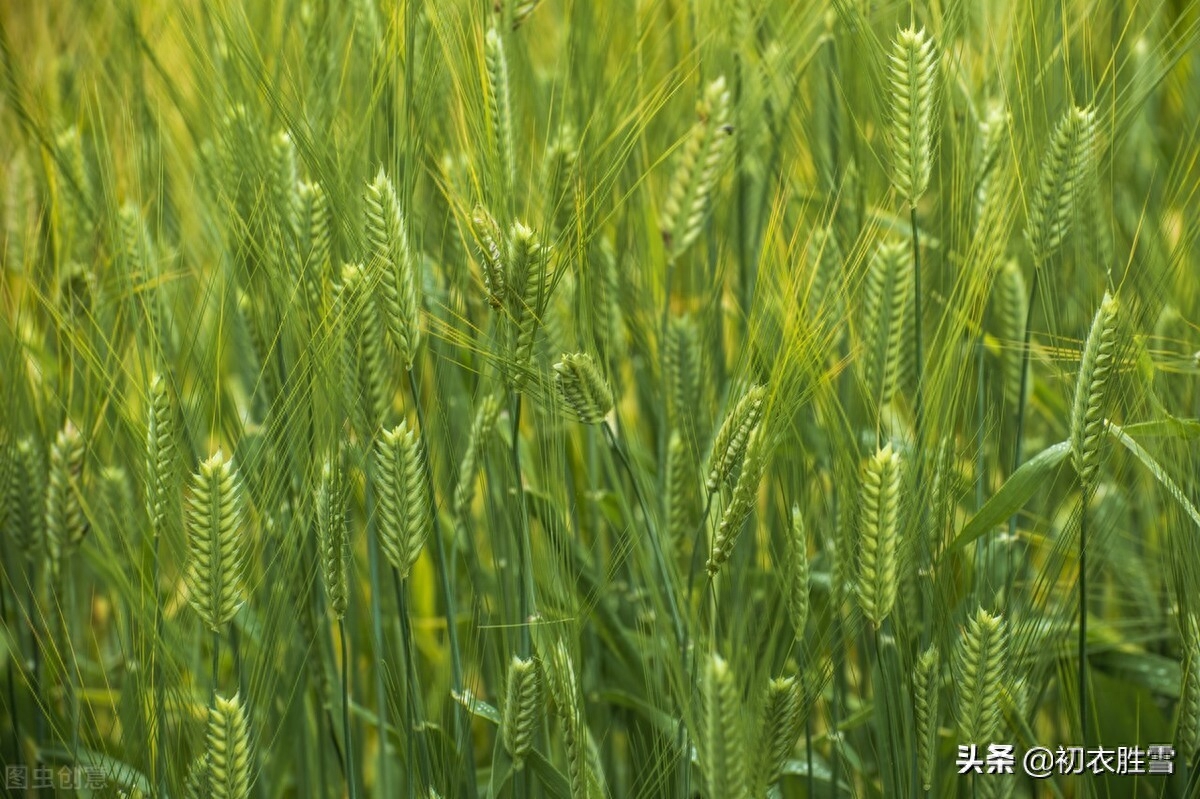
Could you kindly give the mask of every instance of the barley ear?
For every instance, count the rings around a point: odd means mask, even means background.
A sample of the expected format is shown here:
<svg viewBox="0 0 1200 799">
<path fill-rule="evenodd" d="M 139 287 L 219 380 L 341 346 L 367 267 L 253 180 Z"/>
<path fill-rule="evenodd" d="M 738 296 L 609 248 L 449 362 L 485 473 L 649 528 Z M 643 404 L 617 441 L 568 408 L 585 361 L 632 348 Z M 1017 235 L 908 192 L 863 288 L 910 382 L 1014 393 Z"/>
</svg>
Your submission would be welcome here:
<svg viewBox="0 0 1200 799">
<path fill-rule="evenodd" d="M 566 406 L 573 412 L 581 423 L 590 424 L 601 422 L 613 407 L 613 399 L 611 391 L 591 356 L 586 353 L 571 353 L 562 355 L 560 361 L 553 366 L 555 373 L 555 382 L 561 397 Z"/>
<path fill-rule="evenodd" d="M 982 744 L 992 741 L 1000 728 L 1001 718 L 1001 695 L 1005 672 L 1006 644 L 1005 626 L 1002 618 L 990 614 L 980 608 L 968 621 L 958 640 L 955 651 L 954 668 L 958 730 L 961 741 Z"/>
<path fill-rule="evenodd" d="M 513 360 L 510 381 L 518 391 L 523 385 L 532 367 L 534 343 L 549 297 L 549 249 L 541 243 L 532 229 L 518 221 L 512 227 L 509 238 L 507 281 L 510 287 L 509 310 L 513 328 Z"/>
<path fill-rule="evenodd" d="M 701 763 L 706 780 L 709 797 L 727 797 L 731 799 L 743 799 L 747 796 L 745 752 L 742 729 L 741 710 L 736 681 L 726 661 L 714 652 L 707 663 L 704 690 L 704 743 Z"/>
<path fill-rule="evenodd" d="M 214 799 L 248 799 L 250 788 L 250 747 L 246 721 L 239 695 L 235 694 L 232 698 L 227 699 L 219 695 L 215 696 L 209 711 L 207 747 L 209 795 Z"/>
<path fill-rule="evenodd" d="M 1182 624 L 1184 657 L 1181 678 L 1180 697 L 1177 715 L 1175 739 L 1188 763 L 1194 765 L 1197 751 L 1200 746 L 1200 622 L 1194 614 L 1187 614 Z"/>
<path fill-rule="evenodd" d="M 173 505 L 176 465 L 175 423 L 173 409 L 165 380 L 159 375 L 153 375 L 150 387 L 150 403 L 147 416 L 146 483 L 145 499 L 153 533 L 157 536 L 163 533 Z"/>
<path fill-rule="evenodd" d="M 936 108 L 935 94 L 938 62 L 933 40 L 923 29 L 908 28 L 900 31 L 893 43 L 887 65 L 887 87 L 891 102 L 889 124 L 885 136 L 891 159 L 893 185 L 913 208 L 928 186 L 932 167 Z"/>
<path fill-rule="evenodd" d="M 373 435 L 385 420 L 391 401 L 387 367 L 383 344 L 383 331 L 375 304 L 371 300 L 361 265 L 348 264 L 343 267 L 335 298 L 335 314 L 343 346 L 343 374 L 345 381 L 345 400 L 355 427 L 364 438 Z"/>
<path fill-rule="evenodd" d="M 900 381 L 909 318 L 912 314 L 911 305 L 914 275 L 913 264 L 909 248 L 901 242 L 880 243 L 872 255 L 865 280 L 864 291 L 863 317 L 866 321 L 863 337 L 867 352 L 865 367 L 865 375 L 869 391 L 880 407 L 888 405 L 893 399 Z"/>
<path fill-rule="evenodd" d="M 515 182 L 515 165 L 509 77 L 503 38 L 494 27 L 486 32 L 484 51 L 489 90 L 487 99 L 491 128 L 492 143 L 497 161 L 498 173 L 501 180 L 501 196 L 507 197 Z"/>
<path fill-rule="evenodd" d="M 524 759 L 532 748 L 533 738 L 542 710 L 541 685 L 536 661 L 513 656 L 506 680 L 506 695 L 501 726 L 501 732 L 504 745 L 512 759 L 514 771 L 524 768 Z"/>
<path fill-rule="evenodd" d="M 1023 274 L 1016 260 L 1008 259 L 997 272 L 994 287 L 994 305 L 997 328 L 1002 348 L 1002 372 L 1004 401 L 1010 407 L 1016 408 L 1020 401 L 1024 335 L 1028 306 L 1028 292 Z"/>
<path fill-rule="evenodd" d="M 348 523 L 347 491 L 339 456 L 325 458 L 316 498 L 317 528 L 324 584 L 330 607 L 337 619 L 341 620 L 345 615 L 348 599 L 349 536 Z"/>
<path fill-rule="evenodd" d="M 408 427 L 407 422 L 401 422 L 398 426 L 383 433 L 378 443 L 376 471 L 379 491 L 379 512 L 378 529 L 381 547 L 390 564 L 396 569 L 402 580 L 407 578 L 425 542 L 430 521 L 430 511 L 422 480 L 424 456 L 419 438 Z"/>
<path fill-rule="evenodd" d="M 187 566 L 185 574 L 189 602 L 209 629 L 216 631 L 233 617 L 242 603 L 243 533 L 244 514 L 241 485 L 232 463 L 219 451 L 203 462 L 191 478 L 185 504 L 185 521 L 187 529 Z"/>
<path fill-rule="evenodd" d="M 698 238 L 711 204 L 711 195 L 727 162 L 725 155 L 729 150 L 733 128 L 730 122 L 731 96 L 722 75 L 708 84 L 697 107 L 697 119 L 684 144 L 671 180 L 663 207 L 660 228 L 669 259 L 675 260 Z"/>
<path fill-rule="evenodd" d="M 484 446 L 495 427 L 501 408 L 500 395 L 493 393 L 484 397 L 475 413 L 468 437 L 467 446 L 460 464 L 458 477 L 453 496 L 453 512 L 458 523 L 462 524 L 470 510 L 470 506 L 474 496 L 476 479 Z"/>
<path fill-rule="evenodd" d="M 503 234 L 497 222 L 483 206 L 476 205 L 472 213 L 472 231 L 481 257 L 482 275 L 488 302 L 494 309 L 502 308 L 507 299 L 506 288 L 506 264 Z"/>
<path fill-rule="evenodd" d="M 732 553 L 744 525 L 755 505 L 761 480 L 766 464 L 766 440 L 761 427 L 756 427 L 751 433 L 742 464 L 730 501 L 723 514 L 713 541 L 712 550 L 706 564 L 706 569 L 710 577 L 715 577 Z"/>
<path fill-rule="evenodd" d="M 78 431 L 69 420 L 58 434 L 50 450 L 48 487 L 46 496 L 45 517 L 45 527 L 52 565 L 56 570 L 62 560 L 70 555 L 78 548 L 89 529 L 82 505 L 82 477 L 84 461 L 84 444 Z"/>
<path fill-rule="evenodd" d="M 381 288 L 381 307 L 388 336 L 399 353 L 406 369 L 411 369 L 420 340 L 421 328 L 418 278 L 416 274 L 416 259 L 412 251 L 394 185 L 381 168 L 376 177 L 368 186 L 365 197 L 366 237 L 370 251 L 368 267 L 372 275 L 372 282 Z"/>
<path fill-rule="evenodd" d="M 1107 387 L 1112 370 L 1117 340 L 1118 300 L 1107 292 L 1095 316 L 1085 344 L 1076 385 L 1070 420 L 1071 455 L 1073 464 L 1085 491 L 1090 491 L 1093 487 L 1100 460 L 1100 446 L 1105 428 L 1104 423 Z"/>
<path fill-rule="evenodd" d="M 728 481 L 742 462 L 750 435 L 762 419 L 766 394 L 765 386 L 754 384 L 741 398 L 724 420 L 715 437 L 710 456 L 706 484 L 709 493 L 715 492 L 719 486 Z"/>
<path fill-rule="evenodd" d="M 1097 146 L 1097 130 L 1095 110 L 1090 107 L 1085 108 L 1073 107 L 1067 111 L 1054 130 L 1047 150 L 1042 159 L 1038 182 L 1029 205 L 1026 238 L 1035 262 L 1039 266 L 1045 263 L 1059 247 L 1070 231 L 1075 203 L 1081 199 L 1094 164 Z"/>
<path fill-rule="evenodd" d="M 940 662 L 939 652 L 936 645 L 932 645 L 918 656 L 913 676 L 913 703 L 916 722 L 918 770 L 925 790 L 930 790 L 932 786 L 934 760 L 937 751 Z"/>
<path fill-rule="evenodd" d="M 786 542 L 786 557 L 784 575 L 786 601 L 794 632 L 797 639 L 803 638 L 810 610 L 810 574 L 808 552 L 808 537 L 802 514 L 798 505 L 793 505 L 789 533 Z"/>
<path fill-rule="evenodd" d="M 45 475 L 32 438 L 26 436 L 10 447 L 9 467 L 3 490 L 7 498 L 7 528 L 13 532 L 18 551 L 28 560 L 34 559 L 45 538 Z"/>
<path fill-rule="evenodd" d="M 678 430 L 673 430 L 669 438 L 667 453 L 666 510 L 667 527 L 670 540 L 677 546 L 683 543 L 696 524 L 698 496 L 698 482 L 688 449 Z"/>
<path fill-rule="evenodd" d="M 761 719 L 757 744 L 757 761 L 753 778 L 760 787 L 766 788 L 779 780 L 783 767 L 797 740 L 804 722 L 803 705 L 804 698 L 800 685 L 794 676 L 769 680 L 762 704 Z M 760 791 L 755 791 L 756 797 L 764 794 Z"/>
<path fill-rule="evenodd" d="M 877 629 L 892 611 L 896 599 L 898 572 L 899 528 L 898 530 L 901 478 L 901 459 L 889 443 L 869 459 L 863 471 L 861 491 L 861 514 L 857 591 L 860 606 L 864 615 Z"/>
</svg>

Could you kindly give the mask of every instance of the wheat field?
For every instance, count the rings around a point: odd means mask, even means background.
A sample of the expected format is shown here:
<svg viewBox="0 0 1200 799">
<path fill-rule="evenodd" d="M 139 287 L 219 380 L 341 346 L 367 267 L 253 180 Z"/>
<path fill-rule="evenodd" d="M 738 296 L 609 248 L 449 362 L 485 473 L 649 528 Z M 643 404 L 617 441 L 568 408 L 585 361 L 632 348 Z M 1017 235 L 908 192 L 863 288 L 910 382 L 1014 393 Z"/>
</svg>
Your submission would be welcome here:
<svg viewBox="0 0 1200 799">
<path fill-rule="evenodd" d="M 5 795 L 181 798 L 780 799 L 823 797 L 1193 797 L 1200 789 L 1200 368 L 1200 4 L 1187 0 L 279 0 L 0 0 L 0 755 Z"/>
</svg>

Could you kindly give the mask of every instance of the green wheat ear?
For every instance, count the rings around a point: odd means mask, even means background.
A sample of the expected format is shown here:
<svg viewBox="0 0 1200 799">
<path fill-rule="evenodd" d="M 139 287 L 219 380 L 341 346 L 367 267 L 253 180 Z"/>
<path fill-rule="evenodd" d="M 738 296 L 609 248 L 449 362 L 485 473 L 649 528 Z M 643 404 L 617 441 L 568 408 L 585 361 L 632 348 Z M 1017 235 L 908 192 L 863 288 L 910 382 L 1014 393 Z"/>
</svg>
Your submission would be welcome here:
<svg viewBox="0 0 1200 799">
<path fill-rule="evenodd" d="M 1104 429 L 1104 416 L 1106 404 L 1107 386 L 1113 366 L 1116 345 L 1119 304 L 1115 297 L 1106 293 L 1095 316 L 1083 351 L 1070 420 L 1070 435 L 1072 462 L 1085 490 L 1089 490 L 1094 486 L 1095 476 L 1099 466 L 1099 449 Z"/>
<path fill-rule="evenodd" d="M 458 477 L 452 500 L 455 519 L 462 537 L 461 544 L 466 545 L 465 523 L 473 500 L 481 455 L 489 437 L 494 429 L 501 410 L 501 397 L 497 394 L 490 394 L 484 397 L 476 411 L 468 436 L 467 445 L 459 469 Z"/>
<path fill-rule="evenodd" d="M 591 356 L 586 353 L 569 353 L 562 355 L 560 361 L 553 366 L 555 373 L 555 381 L 563 401 L 574 413 L 581 423 L 590 424 L 601 422 L 613 407 L 613 399 L 611 391 Z"/>
<path fill-rule="evenodd" d="M 408 426 L 406 422 L 401 422 L 398 426 L 383 433 L 377 445 L 376 473 L 379 490 L 379 513 L 378 528 L 381 547 L 390 564 L 396 569 L 402 580 L 407 578 L 425 542 L 430 521 L 430 511 L 422 482 L 423 454 L 419 438 Z"/>
<path fill-rule="evenodd" d="M 232 463 L 219 451 L 201 463 L 197 472 L 191 478 L 184 511 L 187 531 L 187 567 L 185 574 L 189 602 L 210 630 L 216 631 L 234 616 L 242 603 L 243 535 L 244 512 L 241 485 Z"/>
<path fill-rule="evenodd" d="M 1181 630 L 1183 638 L 1184 657 L 1180 688 L 1180 699 L 1177 714 L 1175 739 L 1179 744 L 1182 752 L 1190 764 L 1194 764 L 1197 750 L 1200 746 L 1200 623 L 1195 614 L 1187 614 L 1181 621 Z"/>
<path fill-rule="evenodd" d="M 361 265 L 347 264 L 343 268 L 335 296 L 335 316 L 343 344 L 343 375 L 345 382 L 345 400 L 356 429 L 362 437 L 370 437 L 383 424 L 391 404 L 387 365 L 383 342 L 384 332 L 375 303 L 371 302 L 369 292 Z"/>
<path fill-rule="evenodd" d="M 1041 162 L 1039 180 L 1029 206 L 1026 237 L 1035 262 L 1039 266 L 1045 263 L 1059 247 L 1069 232 L 1074 217 L 1073 208 L 1084 192 L 1096 156 L 1097 132 L 1095 109 L 1074 107 L 1068 110 L 1053 132 L 1049 146 Z"/>
<path fill-rule="evenodd" d="M 484 51 L 489 90 L 487 99 L 491 128 L 492 142 L 501 180 L 501 196 L 507 197 L 515 182 L 515 164 L 508 65 L 502 36 L 494 27 L 486 32 Z"/>
<path fill-rule="evenodd" d="M 489 212 L 483 206 L 476 205 L 472 213 L 472 232 L 480 254 L 483 280 L 489 304 L 496 309 L 502 308 L 506 300 L 506 266 L 503 235 L 499 225 Z"/>
<path fill-rule="evenodd" d="M 32 437 L 24 437 L 10 448 L 10 460 L 3 490 L 7 498 L 7 529 L 12 531 L 17 548 L 26 559 L 33 560 L 43 542 L 45 497 L 46 489 L 43 469 Z"/>
<path fill-rule="evenodd" d="M 784 572 L 785 596 L 795 635 L 797 639 L 803 638 L 810 610 L 810 573 L 808 553 L 808 537 L 802 514 L 798 505 L 793 505 L 789 533 L 786 542 L 786 558 Z"/>
<path fill-rule="evenodd" d="M 1015 408 L 1019 404 L 1021 389 L 1021 374 L 1023 367 L 1023 344 L 1028 305 L 1028 292 L 1021 268 L 1015 259 L 1008 259 L 996 273 L 994 288 L 994 305 L 999 337 L 1002 344 L 1002 356 L 1003 396 L 1006 404 Z"/>
<path fill-rule="evenodd" d="M 45 517 L 45 527 L 51 560 L 56 569 L 62 560 L 72 554 L 80 545 L 88 530 L 88 523 L 82 507 L 82 476 L 84 461 L 84 444 L 78 431 L 69 420 L 58 434 L 50 450 L 48 487 L 46 496 Z"/>
<path fill-rule="evenodd" d="M 755 383 L 741 398 L 724 420 L 715 437 L 710 456 L 706 484 L 707 490 L 711 493 L 728 480 L 742 463 L 750 436 L 757 427 L 763 416 L 766 396 L 766 387 Z"/>
<path fill-rule="evenodd" d="M 513 770 L 523 770 L 525 759 L 532 747 L 533 740 L 542 710 L 541 684 L 536 661 L 515 656 L 511 660 L 506 680 L 506 695 L 501 726 L 502 741 L 513 762 Z"/>
<path fill-rule="evenodd" d="M 316 499 L 318 540 L 321 554 L 322 574 L 329 604 L 336 618 L 340 620 L 344 617 L 348 600 L 349 524 L 347 501 L 347 489 L 339 456 L 325 458 Z"/>
<path fill-rule="evenodd" d="M 707 784 L 709 797 L 727 797 L 731 799 L 744 799 L 747 795 L 745 752 L 739 696 L 736 682 L 727 662 L 720 655 L 713 653 L 707 664 L 704 689 L 705 731 L 702 765 Z"/>
<path fill-rule="evenodd" d="M 667 527 L 670 541 L 676 546 L 680 546 L 686 539 L 686 535 L 694 529 L 696 523 L 698 478 L 686 442 L 677 430 L 673 430 L 670 435 L 667 449 L 666 480 L 667 489 L 665 499 L 667 506 L 666 511 Z"/>
<path fill-rule="evenodd" d="M 913 676 L 913 701 L 917 730 L 917 750 L 918 770 L 923 782 L 924 789 L 928 791 L 932 786 L 933 770 L 937 748 L 940 663 L 939 652 L 936 645 L 932 645 L 918 657 Z"/>
<path fill-rule="evenodd" d="M 1006 649 L 1005 625 L 1001 618 L 990 614 L 981 608 L 968 620 L 965 630 L 961 634 L 955 650 L 954 668 L 958 728 L 961 741 L 982 744 L 993 740 L 1001 725 L 1001 695 L 1004 676 Z"/>
<path fill-rule="evenodd" d="M 508 242 L 507 281 L 510 291 L 508 303 L 514 338 L 512 349 L 513 359 L 510 381 L 518 391 L 524 384 L 532 367 L 535 337 L 548 302 L 550 293 L 549 248 L 541 243 L 534 231 L 523 223 L 515 222 L 511 229 Z"/>
<path fill-rule="evenodd" d="M 668 401 L 672 419 L 682 425 L 690 423 L 693 417 L 692 410 L 700 393 L 703 364 L 703 353 L 695 320 L 689 314 L 671 318 L 668 324 L 664 365 Z"/>
<path fill-rule="evenodd" d="M 730 123 L 730 93 L 722 75 L 707 85 L 697 106 L 697 120 L 688 136 L 678 161 L 664 202 L 660 230 L 670 259 L 677 259 L 699 236 L 710 207 L 711 195 L 728 160 L 725 156 L 729 149 L 733 128 Z"/>
<path fill-rule="evenodd" d="M 932 167 L 936 108 L 935 85 L 938 63 L 933 41 L 924 31 L 910 28 L 899 31 L 888 56 L 887 87 L 891 101 L 889 125 L 885 135 L 891 159 L 893 185 L 913 208 L 928 187 Z"/>
<path fill-rule="evenodd" d="M 394 185 L 381 168 L 374 181 L 368 186 L 365 198 L 366 220 L 365 226 L 370 255 L 368 263 L 373 282 L 381 287 L 381 305 L 388 335 L 400 354 L 406 368 L 411 369 L 420 340 L 420 307 L 415 259 L 410 246 Z"/>
<path fill-rule="evenodd" d="M 984 117 L 980 122 L 978 134 L 979 152 L 975 173 L 974 219 L 977 226 L 993 217 L 992 208 L 1001 197 L 1001 193 L 996 191 L 997 177 L 1002 174 L 1008 162 L 1005 156 L 1008 148 L 1011 123 L 1011 115 L 1001 101 L 990 101 Z"/>
<path fill-rule="evenodd" d="M 227 699 L 219 695 L 215 696 L 209 712 L 207 740 L 208 781 L 209 795 L 213 799 L 247 799 L 250 789 L 250 751 L 246 720 L 239 695 L 235 694 L 232 698 Z"/>
<path fill-rule="evenodd" d="M 769 680 L 762 704 L 760 729 L 757 745 L 757 763 L 752 777 L 756 784 L 766 788 L 779 780 L 783 767 L 797 740 L 804 722 L 803 706 L 804 698 L 800 684 L 793 676 Z M 756 796 L 762 796 L 764 791 L 755 791 Z"/>
<path fill-rule="evenodd" d="M 730 500 L 720 521 L 712 546 L 712 551 L 706 563 L 706 569 L 710 577 L 715 577 L 732 553 L 744 525 L 755 505 L 761 480 L 766 464 L 766 439 L 761 427 L 756 427 L 750 434 L 750 439 L 746 446 L 741 469 Z"/>
<path fill-rule="evenodd" d="M 865 617 L 878 628 L 894 607 L 897 591 L 899 538 L 898 528 L 901 481 L 901 458 L 888 443 L 868 460 L 863 472 L 861 491 L 862 517 L 859 541 L 859 555 L 857 589 L 860 606 Z"/>
<path fill-rule="evenodd" d="M 152 377 L 150 388 L 150 403 L 147 418 L 146 457 L 146 484 L 145 499 L 148 513 L 154 535 L 162 535 L 173 506 L 176 473 L 175 426 L 173 411 L 165 380 L 157 374 Z"/>
<path fill-rule="evenodd" d="M 863 310 L 866 323 L 863 338 L 868 349 L 865 367 L 865 376 L 872 396 L 877 399 L 880 407 L 888 405 L 894 397 L 900 380 L 908 319 L 911 315 L 911 304 L 914 276 L 913 264 L 909 248 L 901 242 L 879 244 L 870 260 L 865 281 Z"/>
<path fill-rule="evenodd" d="M 297 198 L 299 205 L 299 241 L 302 275 L 310 306 L 310 313 L 317 319 L 322 319 L 326 311 L 326 282 L 332 250 L 332 221 L 328 198 L 320 183 L 301 181 L 297 188 Z"/>
</svg>

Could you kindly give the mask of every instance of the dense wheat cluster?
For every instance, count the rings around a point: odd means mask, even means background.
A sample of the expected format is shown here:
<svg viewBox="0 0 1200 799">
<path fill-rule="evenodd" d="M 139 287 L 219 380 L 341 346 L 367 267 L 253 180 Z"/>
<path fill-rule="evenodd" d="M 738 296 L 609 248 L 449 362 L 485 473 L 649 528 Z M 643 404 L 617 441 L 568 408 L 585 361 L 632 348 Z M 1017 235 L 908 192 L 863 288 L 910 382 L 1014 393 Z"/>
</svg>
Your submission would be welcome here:
<svg viewBox="0 0 1200 799">
<path fill-rule="evenodd" d="M 5 795 L 245 799 L 625 799 L 813 799 L 817 797 L 1188 797 L 1200 795 L 1200 249 L 1200 3 L 1127 0 L 868 2 L 864 0 L 179 0 L 0 2 L 0 761 Z M 1109 751 L 1108 759 L 1029 778 L 1021 755 L 1036 747 Z M 1142 772 L 1118 773 L 1116 750 L 1136 747 Z M 1011 745 L 1014 773 L 988 767 Z"/>
</svg>

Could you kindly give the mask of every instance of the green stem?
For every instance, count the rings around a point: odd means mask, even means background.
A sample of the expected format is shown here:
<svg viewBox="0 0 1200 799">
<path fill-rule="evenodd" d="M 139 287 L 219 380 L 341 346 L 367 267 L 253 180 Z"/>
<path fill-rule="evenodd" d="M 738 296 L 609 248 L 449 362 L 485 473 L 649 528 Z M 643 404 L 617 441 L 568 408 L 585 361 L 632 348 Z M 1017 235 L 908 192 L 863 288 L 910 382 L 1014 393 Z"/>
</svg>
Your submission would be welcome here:
<svg viewBox="0 0 1200 799">
<path fill-rule="evenodd" d="M 364 496 L 369 574 L 371 588 L 370 603 L 372 618 L 372 633 L 377 663 L 374 668 L 376 696 L 376 709 L 378 720 L 378 746 L 379 796 L 391 796 L 387 754 L 387 707 L 384 684 L 384 651 L 380 594 L 381 588 L 374 494 L 372 480 L 372 457 L 368 440 L 364 466 L 365 476 L 365 491 Z"/>
<path fill-rule="evenodd" d="M 457 631 L 457 608 L 454 593 L 451 588 L 449 575 L 452 567 L 446 554 L 429 456 L 430 451 L 426 425 L 413 369 L 407 370 L 410 391 L 416 411 L 422 448 L 426 454 L 425 479 L 429 505 L 433 519 L 435 552 L 440 586 L 443 597 L 451 662 L 452 688 L 461 697 L 463 690 L 463 669 Z M 478 795 L 474 773 L 475 763 L 469 716 L 465 707 L 456 701 L 455 721 L 457 742 L 462 748 L 465 762 L 464 775 L 468 799 L 474 799 Z"/>
<path fill-rule="evenodd" d="M 1087 588 L 1086 543 L 1088 514 L 1088 507 L 1091 492 L 1089 486 L 1085 484 L 1082 488 L 1078 553 L 1078 592 L 1079 614 L 1078 637 L 1078 675 L 1079 713 L 1081 736 L 1080 743 L 1086 752 L 1088 735 L 1087 720 L 1087 682 L 1086 678 L 1088 645 L 1087 644 Z"/>
<path fill-rule="evenodd" d="M 344 620 L 339 619 L 338 624 L 341 651 L 342 671 L 341 679 L 342 697 L 342 717 L 345 758 L 345 774 L 348 789 L 349 799 L 357 799 L 357 793 L 354 773 L 356 764 L 353 752 L 350 718 L 350 690 L 349 685 L 350 663 L 348 656 L 347 638 Z"/>
<path fill-rule="evenodd" d="M 426 791 L 433 786 L 431 775 L 431 763 L 427 738 L 425 734 L 425 724 L 416 664 L 415 645 L 412 629 L 405 582 L 401 578 L 398 570 L 393 567 L 392 573 L 401 630 L 407 699 L 406 704 L 406 736 L 409 747 L 409 796 L 414 797 L 421 794 L 414 793 L 412 779 L 413 747 L 417 744 L 417 761 L 421 782 L 421 790 Z"/>
<path fill-rule="evenodd" d="M 514 527 L 518 552 L 518 580 L 520 585 L 518 626 L 521 630 L 520 654 L 524 657 L 528 657 L 532 647 L 531 634 L 529 623 L 534 607 L 534 592 L 533 571 L 528 520 L 528 513 L 524 491 L 519 449 L 519 434 L 521 410 L 521 396 L 519 392 L 514 391 L 512 401 L 512 415 L 510 455 L 517 501 L 517 511 L 519 515 L 519 524 Z"/>
<path fill-rule="evenodd" d="M 1032 319 L 1039 285 L 1040 269 L 1035 265 L 1033 280 L 1030 291 L 1024 328 L 1022 354 L 1013 456 L 1009 474 L 1015 473 L 1021 464 L 1023 451 L 1023 434 L 1026 411 L 1029 379 Z M 1012 560 L 1012 553 L 1015 546 L 1017 518 L 1015 513 L 1009 518 L 1008 533 L 1008 541 L 1005 570 L 1005 584 L 1004 601 L 1006 605 L 1010 604 L 1013 581 L 1014 566 Z"/>
</svg>

